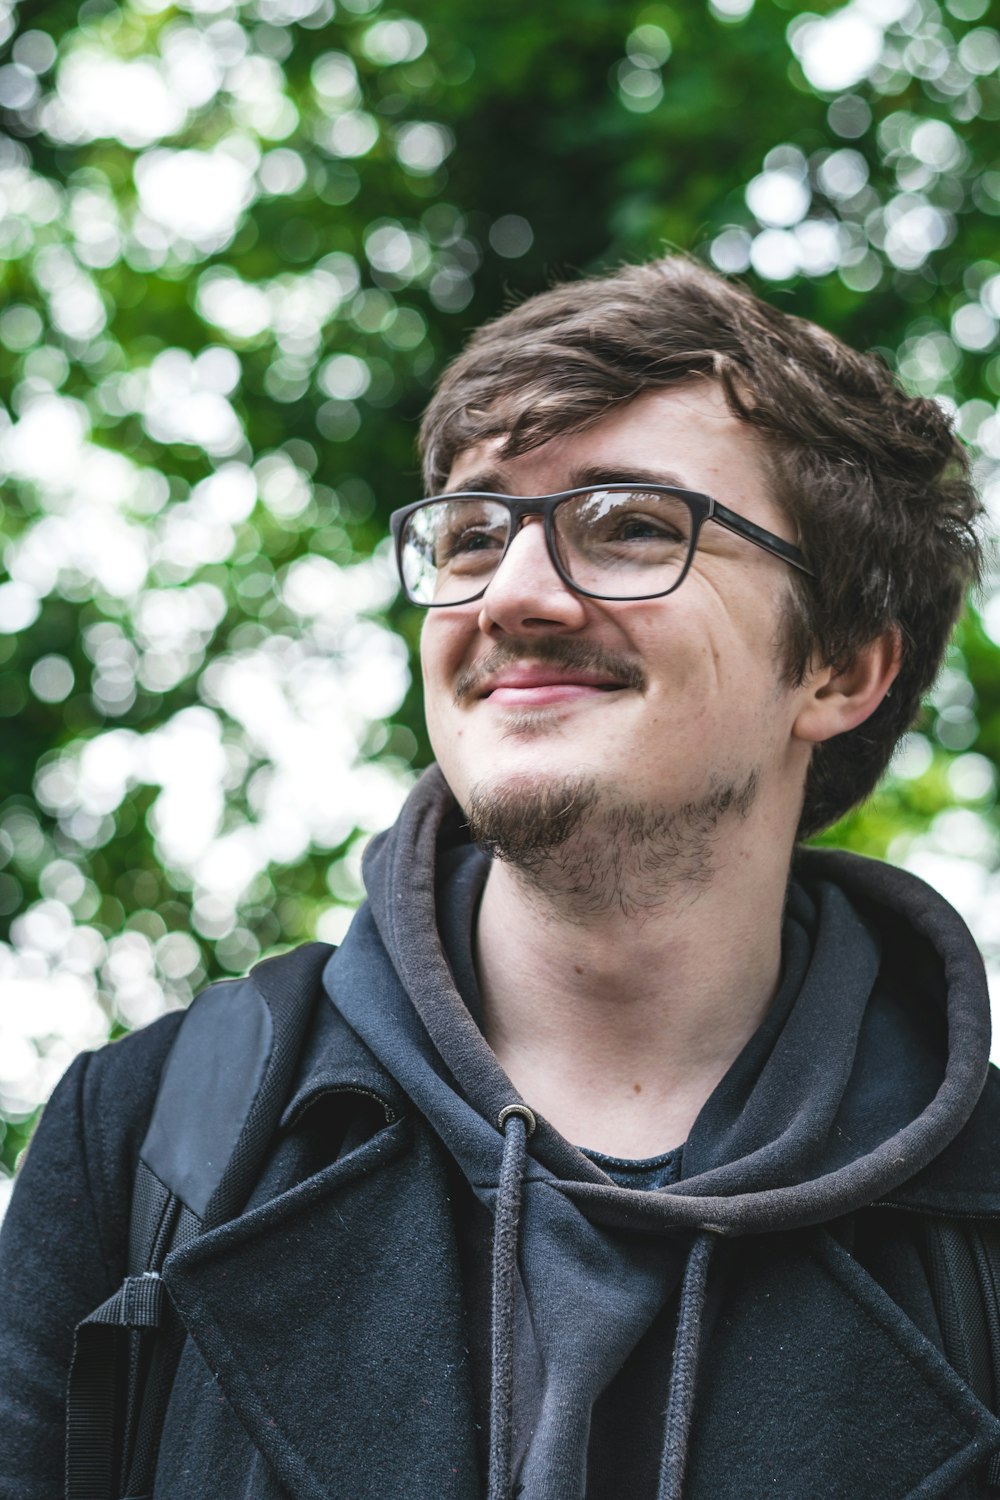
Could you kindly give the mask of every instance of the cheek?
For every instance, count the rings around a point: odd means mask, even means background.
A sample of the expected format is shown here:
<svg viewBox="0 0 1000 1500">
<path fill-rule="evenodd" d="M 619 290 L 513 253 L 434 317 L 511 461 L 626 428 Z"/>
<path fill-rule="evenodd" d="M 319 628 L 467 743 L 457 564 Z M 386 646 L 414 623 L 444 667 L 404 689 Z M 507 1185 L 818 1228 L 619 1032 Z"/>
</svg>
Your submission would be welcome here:
<svg viewBox="0 0 1000 1500">
<path fill-rule="evenodd" d="M 442 621 L 429 611 L 425 618 L 420 639 L 420 660 L 425 692 L 429 703 L 447 674 L 448 646 L 448 636 L 446 631 L 442 630 Z"/>
<path fill-rule="evenodd" d="M 433 738 L 435 724 L 441 719 L 444 706 L 444 692 L 439 665 L 434 657 L 421 653 L 424 715 L 428 729 Z"/>
<path fill-rule="evenodd" d="M 425 620 L 420 641 L 420 659 L 423 683 L 424 711 L 428 730 L 434 745 L 439 727 L 442 735 L 453 736 L 456 728 L 452 722 L 455 710 L 454 685 L 463 663 L 463 643 L 467 640 L 468 632 L 455 628 L 455 624 L 430 612 Z"/>
</svg>

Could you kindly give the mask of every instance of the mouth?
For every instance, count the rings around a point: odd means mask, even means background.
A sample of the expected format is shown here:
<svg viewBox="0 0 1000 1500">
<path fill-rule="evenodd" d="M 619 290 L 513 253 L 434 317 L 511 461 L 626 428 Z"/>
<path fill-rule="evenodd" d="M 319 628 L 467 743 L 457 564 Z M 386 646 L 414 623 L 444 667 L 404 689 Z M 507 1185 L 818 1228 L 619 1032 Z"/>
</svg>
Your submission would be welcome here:
<svg viewBox="0 0 1000 1500">
<path fill-rule="evenodd" d="M 597 643 L 546 638 L 524 644 L 519 651 L 510 643 L 502 642 L 483 658 L 460 671 L 455 683 L 455 701 L 460 707 L 488 701 L 499 707 L 526 709 L 600 698 L 629 689 L 644 695 L 648 685 L 645 673 L 637 660 L 607 649 Z"/>
<path fill-rule="evenodd" d="M 627 685 L 604 674 L 575 671 L 567 672 L 540 665 L 509 669 L 498 674 L 485 684 L 479 695 L 482 700 L 487 700 L 498 706 L 519 708 L 540 707 L 598 697 L 621 691 Z"/>
</svg>

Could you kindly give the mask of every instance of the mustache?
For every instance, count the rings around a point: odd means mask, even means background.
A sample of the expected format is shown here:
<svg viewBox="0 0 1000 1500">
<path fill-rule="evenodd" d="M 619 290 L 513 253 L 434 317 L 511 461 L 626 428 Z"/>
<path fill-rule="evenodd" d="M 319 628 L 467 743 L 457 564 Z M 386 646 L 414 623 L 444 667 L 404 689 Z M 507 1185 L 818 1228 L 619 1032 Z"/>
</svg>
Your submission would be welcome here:
<svg viewBox="0 0 1000 1500">
<path fill-rule="evenodd" d="M 459 705 L 479 695 L 486 681 L 510 665 L 532 662 L 558 667 L 570 671 L 581 671 L 606 676 L 622 686 L 644 692 L 647 685 L 647 676 L 638 662 L 592 642 L 550 635 L 536 640 L 503 641 L 494 646 L 483 659 L 461 672 L 455 682 L 455 700 Z"/>
</svg>

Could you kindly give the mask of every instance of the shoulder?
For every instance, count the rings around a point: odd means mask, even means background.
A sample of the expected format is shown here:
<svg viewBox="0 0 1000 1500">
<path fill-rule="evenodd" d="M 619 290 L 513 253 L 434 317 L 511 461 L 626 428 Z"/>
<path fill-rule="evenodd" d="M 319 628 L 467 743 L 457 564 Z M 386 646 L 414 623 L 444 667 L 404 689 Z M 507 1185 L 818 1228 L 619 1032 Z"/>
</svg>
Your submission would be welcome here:
<svg viewBox="0 0 1000 1500">
<path fill-rule="evenodd" d="M 222 981 L 201 992 L 188 1011 L 173 1011 L 147 1026 L 97 1050 L 79 1055 L 64 1075 L 48 1103 L 20 1171 L 4 1229 L 26 1221 L 28 1225 L 64 1218 L 56 1205 L 72 1203 L 75 1215 L 85 1217 L 112 1275 L 121 1271 L 139 1154 L 148 1130 L 167 1062 L 187 1016 L 195 1024 L 184 1027 L 185 1043 L 174 1062 L 189 1072 L 193 1051 L 196 1077 L 185 1093 L 188 1111 L 195 1083 L 206 1091 L 196 1097 L 225 1107 L 228 1096 L 219 1081 L 228 1078 L 240 1101 L 247 1092 L 239 1061 L 249 1048 L 253 1051 L 265 1000 L 269 1014 L 282 1019 L 275 1050 L 296 1053 L 313 1011 L 320 967 L 331 951 L 326 945 L 310 944 L 259 965 L 249 979 Z M 228 1066 L 219 1072 L 220 1048 Z M 213 1055 L 198 1058 L 199 1049 Z"/>
<path fill-rule="evenodd" d="M 892 1195 L 893 1201 L 905 1206 L 943 1215 L 1000 1220 L 1000 1071 L 991 1063 L 981 1094 L 967 1122 L 942 1153 Z"/>
<path fill-rule="evenodd" d="M 93 1161 L 104 1177 L 114 1177 L 127 1165 L 131 1179 L 152 1110 L 163 1066 L 187 1012 L 174 1011 L 143 1028 L 109 1044 L 85 1058 L 80 1090 L 81 1119 L 86 1121 Z"/>
<path fill-rule="evenodd" d="M 143 1027 L 78 1058 L 73 1066 L 81 1071 L 81 1087 L 86 1107 L 109 1112 L 111 1116 L 125 1118 L 142 1112 L 144 1105 L 151 1107 L 152 1100 L 147 1098 L 151 1086 L 154 1092 L 163 1064 L 187 1012 L 176 1009 Z M 73 1073 L 72 1067 L 65 1076 L 61 1088 L 69 1082 Z"/>
<path fill-rule="evenodd" d="M 991 1062 L 981 1095 L 967 1123 L 953 1144 L 941 1159 L 942 1166 L 953 1179 L 953 1186 L 976 1196 L 979 1209 L 1000 1213 L 1000 1072 L 996 1065 Z"/>
<path fill-rule="evenodd" d="M 77 1056 L 52 1095 L 21 1167 L 0 1235 L 0 1285 L 7 1294 L 0 1299 L 0 1424 L 5 1440 L 0 1447 L 0 1493 L 39 1496 L 60 1493 L 66 1376 L 76 1324 L 115 1291 L 124 1274 L 132 1189 L 138 1152 L 152 1108 L 163 1061 L 183 1016 L 176 1012 L 100 1050 Z"/>
<path fill-rule="evenodd" d="M 97 1050 L 80 1054 L 62 1077 L 46 1107 L 22 1165 L 8 1214 L 12 1226 L 26 1210 L 35 1222 L 44 1221 L 60 1201 L 87 1211 L 106 1261 L 116 1273 L 127 1229 L 131 1190 L 142 1139 L 149 1122 L 163 1065 L 185 1013 L 173 1012 L 146 1027 Z"/>
</svg>

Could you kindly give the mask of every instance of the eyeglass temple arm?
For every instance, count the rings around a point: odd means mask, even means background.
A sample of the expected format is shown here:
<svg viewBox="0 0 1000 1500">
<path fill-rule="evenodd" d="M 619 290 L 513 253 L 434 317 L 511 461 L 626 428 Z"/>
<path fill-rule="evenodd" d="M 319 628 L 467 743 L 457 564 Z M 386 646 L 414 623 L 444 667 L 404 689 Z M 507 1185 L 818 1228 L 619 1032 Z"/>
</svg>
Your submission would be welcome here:
<svg viewBox="0 0 1000 1500">
<path fill-rule="evenodd" d="M 729 530 L 761 548 L 774 554 L 809 576 L 815 576 L 814 572 L 808 565 L 802 552 L 792 544 L 715 502 L 710 517 Z"/>
</svg>

